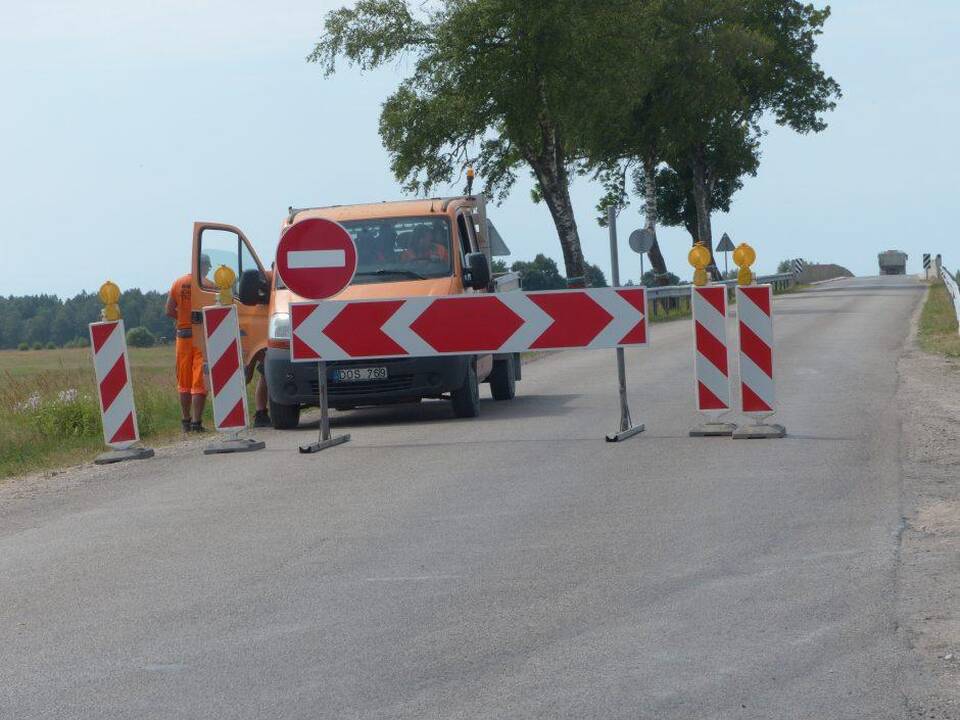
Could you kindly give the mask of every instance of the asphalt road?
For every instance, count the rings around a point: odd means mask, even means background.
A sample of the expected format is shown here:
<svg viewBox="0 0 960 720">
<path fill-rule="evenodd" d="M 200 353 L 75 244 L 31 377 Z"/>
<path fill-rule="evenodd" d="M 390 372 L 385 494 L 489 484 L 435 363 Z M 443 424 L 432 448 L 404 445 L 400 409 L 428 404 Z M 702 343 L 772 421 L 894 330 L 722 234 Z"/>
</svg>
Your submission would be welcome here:
<svg viewBox="0 0 960 720">
<path fill-rule="evenodd" d="M 300 456 L 294 448 L 316 432 L 265 433 L 269 449 L 251 455 L 206 457 L 195 449 L 160 452 L 154 460 L 79 473 L 50 489 L 7 490 L 0 505 L 0 718 L 817 718 L 901 718 L 913 661 L 897 625 L 894 590 L 901 525 L 896 363 L 923 287 L 910 278 L 846 280 L 776 300 L 779 413 L 790 437 L 763 441 L 688 438 L 693 413 L 691 330 L 688 321 L 653 326 L 651 347 L 627 353 L 631 408 L 648 432 L 619 445 L 603 442 L 619 421 L 613 351 L 560 353 L 526 365 L 518 399 L 508 404 L 484 400 L 480 419 L 455 421 L 441 402 L 340 414 L 334 428 L 354 434 L 351 443 L 314 456 Z"/>
</svg>

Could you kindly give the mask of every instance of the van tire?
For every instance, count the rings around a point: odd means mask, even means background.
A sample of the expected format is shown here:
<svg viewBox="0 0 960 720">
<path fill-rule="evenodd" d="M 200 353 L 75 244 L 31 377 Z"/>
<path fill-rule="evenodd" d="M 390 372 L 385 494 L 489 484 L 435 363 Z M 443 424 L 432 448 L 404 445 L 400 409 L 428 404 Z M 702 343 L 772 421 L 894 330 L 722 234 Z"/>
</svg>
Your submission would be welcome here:
<svg viewBox="0 0 960 720">
<path fill-rule="evenodd" d="M 293 405 L 286 405 L 274 402 L 271 398 L 269 402 L 269 408 L 272 424 L 274 429 L 283 430 L 296 429 L 299 424 L 301 408 L 299 404 Z"/>
<path fill-rule="evenodd" d="M 471 360 L 468 364 L 466 375 L 461 387 L 451 392 L 452 405 L 455 417 L 460 418 L 473 418 L 479 415 L 479 383 L 476 370 L 475 361 Z"/>
<path fill-rule="evenodd" d="M 492 396 L 494 400 L 499 401 L 511 400 L 515 397 L 516 391 L 516 368 L 513 356 L 509 358 L 495 361 L 489 381 Z"/>
</svg>

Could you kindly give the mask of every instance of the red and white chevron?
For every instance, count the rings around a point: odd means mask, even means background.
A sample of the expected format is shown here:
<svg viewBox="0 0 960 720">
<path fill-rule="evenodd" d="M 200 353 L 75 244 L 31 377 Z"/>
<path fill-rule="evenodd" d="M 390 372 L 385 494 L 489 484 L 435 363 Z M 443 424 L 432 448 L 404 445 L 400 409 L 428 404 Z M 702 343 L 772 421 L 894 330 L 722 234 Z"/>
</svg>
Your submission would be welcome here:
<svg viewBox="0 0 960 720">
<path fill-rule="evenodd" d="M 741 408 L 744 413 L 764 417 L 773 414 L 775 403 L 773 355 L 772 289 L 771 285 L 737 286 L 737 312 L 739 332 L 739 366 L 741 382 Z"/>
<path fill-rule="evenodd" d="M 698 411 L 718 416 L 730 410 L 730 387 L 726 319 L 727 313 L 727 288 L 723 286 L 693 287 L 692 304 L 696 351 L 695 360 L 696 404 Z"/>
<path fill-rule="evenodd" d="M 115 449 L 125 449 L 139 440 L 139 436 L 123 320 L 91 323 L 89 328 L 105 444 Z"/>
<path fill-rule="evenodd" d="M 642 288 L 594 288 L 590 289 L 404 298 L 381 300 L 304 302 L 291 304 L 291 359 L 298 362 L 371 358 L 412 357 L 587 348 L 609 348 L 639 346 L 647 344 L 646 291 Z"/>
<path fill-rule="evenodd" d="M 206 359 L 208 367 L 215 428 L 219 431 L 237 431 L 247 426 L 247 401 L 244 370 L 242 360 L 237 311 L 235 306 L 208 306 L 202 309 L 204 334 L 206 345 Z"/>
</svg>

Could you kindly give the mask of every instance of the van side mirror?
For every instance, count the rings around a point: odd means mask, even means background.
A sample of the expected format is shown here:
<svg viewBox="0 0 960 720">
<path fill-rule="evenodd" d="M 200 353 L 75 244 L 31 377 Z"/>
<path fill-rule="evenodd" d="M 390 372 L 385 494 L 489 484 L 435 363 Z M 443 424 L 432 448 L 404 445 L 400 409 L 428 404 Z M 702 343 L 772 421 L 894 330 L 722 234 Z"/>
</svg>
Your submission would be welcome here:
<svg viewBox="0 0 960 720">
<path fill-rule="evenodd" d="M 491 281 L 491 274 L 488 259 L 484 253 L 470 253 L 465 256 L 466 270 L 464 277 L 465 283 L 470 287 L 477 290 L 486 289 L 489 285 Z"/>
<path fill-rule="evenodd" d="M 238 298 L 241 303 L 247 305 L 254 305 L 267 304 L 269 300 L 270 289 L 265 276 L 260 270 L 255 269 L 244 270 L 241 275 L 238 288 Z"/>
</svg>

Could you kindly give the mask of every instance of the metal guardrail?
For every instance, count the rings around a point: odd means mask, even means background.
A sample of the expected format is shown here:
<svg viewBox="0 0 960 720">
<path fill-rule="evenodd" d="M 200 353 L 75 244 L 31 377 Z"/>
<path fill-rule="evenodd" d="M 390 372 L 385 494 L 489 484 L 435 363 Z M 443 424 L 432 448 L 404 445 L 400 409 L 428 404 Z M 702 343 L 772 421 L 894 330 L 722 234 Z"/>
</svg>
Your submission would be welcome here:
<svg viewBox="0 0 960 720">
<path fill-rule="evenodd" d="M 647 296 L 651 306 L 651 316 L 677 311 L 689 310 L 689 306 L 692 284 L 685 285 L 652 287 L 647 288 Z M 775 290 L 784 290 L 796 284 L 796 276 L 792 273 L 782 273 L 765 276 L 760 276 L 755 279 L 758 284 L 772 284 Z M 715 285 L 725 285 L 730 289 L 737 285 L 737 279 L 730 279 L 711 283 Z"/>
<path fill-rule="evenodd" d="M 958 330 L 960 330 L 960 288 L 955 277 L 945 268 L 940 266 L 940 274 L 952 298 L 958 320 Z"/>
</svg>

